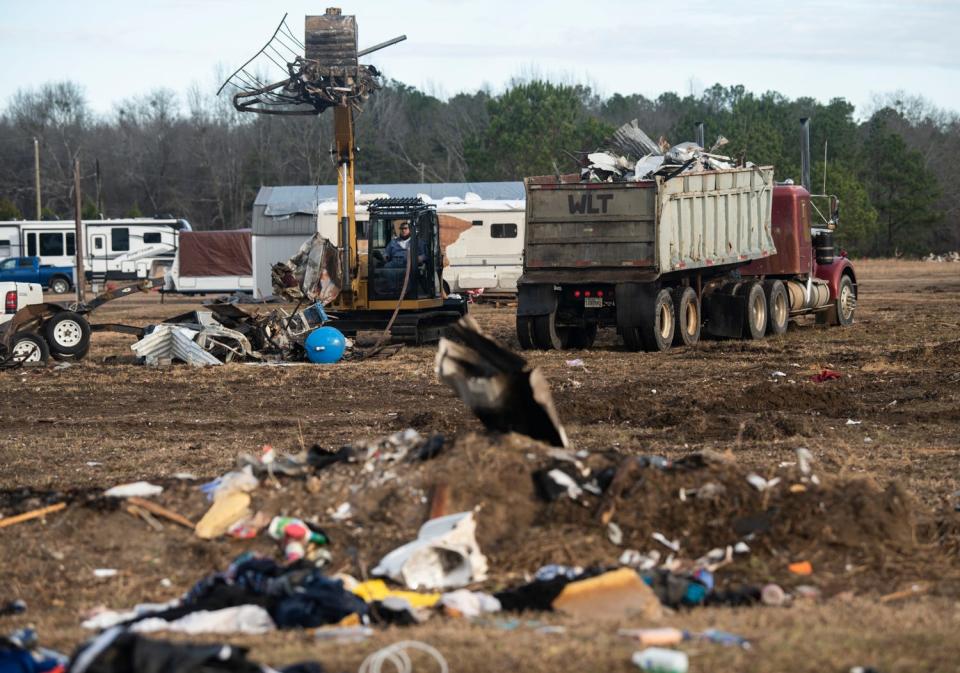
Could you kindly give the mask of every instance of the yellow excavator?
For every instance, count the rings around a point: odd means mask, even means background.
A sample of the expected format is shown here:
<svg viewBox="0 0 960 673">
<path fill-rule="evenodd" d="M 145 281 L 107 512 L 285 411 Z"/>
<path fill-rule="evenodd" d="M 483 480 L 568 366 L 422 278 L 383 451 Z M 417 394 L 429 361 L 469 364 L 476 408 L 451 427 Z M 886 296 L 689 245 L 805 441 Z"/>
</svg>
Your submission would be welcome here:
<svg viewBox="0 0 960 673">
<path fill-rule="evenodd" d="M 443 258 L 440 243 L 439 221 L 435 206 L 416 198 L 382 198 L 368 204 L 369 219 L 360 230 L 356 219 L 354 114 L 371 93 L 380 88 L 380 73 L 372 66 L 359 64 L 360 57 L 405 39 L 403 35 L 360 51 L 357 46 L 357 24 L 354 16 L 342 15 L 339 8 L 329 8 L 324 15 L 306 16 L 303 44 L 287 29 L 285 16 L 270 42 L 223 84 L 235 87 L 233 102 L 237 110 L 267 114 L 318 115 L 332 108 L 334 120 L 334 147 L 332 151 L 337 167 L 339 241 L 334 241 L 339 253 L 323 270 L 339 290 L 324 308 L 335 320 L 334 325 L 348 336 L 361 331 L 388 331 L 393 341 L 419 344 L 438 340 L 445 328 L 467 313 L 465 300 L 445 296 L 442 285 Z M 278 56 L 286 60 L 286 78 L 264 85 L 249 66 L 264 53 L 276 64 Z"/>
</svg>

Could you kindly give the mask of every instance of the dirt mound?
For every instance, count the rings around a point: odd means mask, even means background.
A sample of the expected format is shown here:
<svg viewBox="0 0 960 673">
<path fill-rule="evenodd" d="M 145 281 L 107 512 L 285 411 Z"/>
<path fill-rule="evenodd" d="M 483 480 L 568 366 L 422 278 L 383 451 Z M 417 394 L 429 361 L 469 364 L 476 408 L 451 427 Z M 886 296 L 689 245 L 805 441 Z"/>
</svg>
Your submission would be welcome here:
<svg viewBox="0 0 960 673">
<path fill-rule="evenodd" d="M 876 588 L 877 578 L 935 578 L 944 564 L 953 565 L 935 544 L 948 533 L 895 482 L 882 487 L 869 479 L 842 479 L 820 474 L 820 485 L 803 480 L 795 466 L 772 469 L 764 478 L 780 477 L 780 483 L 762 492 L 748 482 L 748 471 L 733 462 L 704 461 L 696 456 L 680 460 L 671 469 L 643 468 L 630 478 L 619 496 L 582 494 L 576 501 L 564 495 L 550 503 L 538 497 L 531 474 L 540 468 L 572 470 L 570 462 L 556 460 L 544 446 L 516 435 L 496 436 L 469 433 L 433 461 L 390 466 L 386 480 L 381 471 L 362 473 L 357 465 L 341 464 L 322 472 L 323 493 L 298 495 L 299 483 L 286 485 L 283 501 L 297 500 L 306 511 L 321 512 L 336 507 L 341 496 L 350 501 L 355 513 L 352 523 L 332 529 L 338 549 L 353 548 L 370 566 L 392 548 L 413 538 L 429 512 L 432 495 L 441 484 L 449 489 L 448 513 L 478 507 L 478 542 L 491 561 L 491 586 L 504 586 L 544 564 L 614 565 L 625 549 L 670 552 L 652 537 L 655 532 L 679 543 L 678 558 L 693 560 L 714 549 L 746 541 L 752 550 L 718 573 L 718 585 L 775 581 L 788 585 L 810 581 L 790 574 L 786 565 L 799 559 L 813 562 L 819 583 Z M 609 475 L 634 458 L 596 454 L 583 458 L 595 475 L 607 469 Z M 610 543 L 600 512 L 610 510 L 624 537 L 620 546 Z M 711 490 L 714 497 L 696 497 Z"/>
</svg>

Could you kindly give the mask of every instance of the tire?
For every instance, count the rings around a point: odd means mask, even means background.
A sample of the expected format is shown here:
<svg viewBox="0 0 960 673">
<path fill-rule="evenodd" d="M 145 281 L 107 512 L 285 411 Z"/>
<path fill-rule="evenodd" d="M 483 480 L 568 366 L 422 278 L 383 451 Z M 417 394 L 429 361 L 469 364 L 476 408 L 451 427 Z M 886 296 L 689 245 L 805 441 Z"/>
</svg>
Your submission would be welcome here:
<svg viewBox="0 0 960 673">
<path fill-rule="evenodd" d="M 637 329 L 641 340 L 643 349 L 648 352 L 662 352 L 668 350 L 673 342 L 676 324 L 673 300 L 670 291 L 664 288 L 647 298 L 641 309 L 643 324 Z"/>
<path fill-rule="evenodd" d="M 530 316 L 516 316 L 516 330 L 518 339 L 521 349 L 526 350 L 530 350 L 534 349 L 533 325 L 533 321 Z"/>
<path fill-rule="evenodd" d="M 592 347 L 595 341 L 598 329 L 597 323 L 589 323 L 582 327 L 569 328 L 568 347 L 575 349 L 588 349 Z"/>
<path fill-rule="evenodd" d="M 14 336 L 11 345 L 11 359 L 15 362 L 19 362 L 25 365 L 42 364 L 46 363 L 49 357 L 49 350 L 46 342 L 43 338 L 36 334 L 28 332 L 24 332 Z"/>
<path fill-rule="evenodd" d="M 776 335 L 783 335 L 787 330 L 790 316 L 789 305 L 789 299 L 783 282 L 778 280 L 764 282 L 767 307 L 767 334 Z"/>
<path fill-rule="evenodd" d="M 674 306 L 674 313 L 675 331 L 672 345 L 679 346 L 692 346 L 699 342 L 702 320 L 701 306 L 695 290 L 689 286 L 675 288 L 672 294 Z"/>
<path fill-rule="evenodd" d="M 743 293 L 747 302 L 744 318 L 743 333 L 744 339 L 759 340 L 765 336 L 767 325 L 767 300 L 761 283 L 753 282 L 748 284 Z"/>
<path fill-rule="evenodd" d="M 51 278 L 48 286 L 50 291 L 57 294 L 64 294 L 70 291 L 71 285 L 68 279 L 62 276 L 56 276 Z"/>
<path fill-rule="evenodd" d="M 76 362 L 84 359 L 89 351 L 89 347 L 88 349 L 73 355 L 51 351 L 50 355 L 54 360 L 61 361 Z"/>
<path fill-rule="evenodd" d="M 568 330 L 564 328 L 558 328 L 556 324 L 556 312 L 550 314 L 532 317 L 532 331 L 535 347 L 544 351 L 552 349 L 561 350 L 566 349 L 567 343 Z"/>
<path fill-rule="evenodd" d="M 838 295 L 833 307 L 827 311 L 828 321 L 830 325 L 849 326 L 854 322 L 854 316 L 857 302 L 856 291 L 852 279 L 849 275 L 845 274 L 841 277 L 838 289 Z"/>
<path fill-rule="evenodd" d="M 74 356 L 88 352 L 91 333 L 90 325 L 81 315 L 68 311 L 63 311 L 56 314 L 46 321 L 43 327 L 45 337 L 52 353 Z"/>
</svg>

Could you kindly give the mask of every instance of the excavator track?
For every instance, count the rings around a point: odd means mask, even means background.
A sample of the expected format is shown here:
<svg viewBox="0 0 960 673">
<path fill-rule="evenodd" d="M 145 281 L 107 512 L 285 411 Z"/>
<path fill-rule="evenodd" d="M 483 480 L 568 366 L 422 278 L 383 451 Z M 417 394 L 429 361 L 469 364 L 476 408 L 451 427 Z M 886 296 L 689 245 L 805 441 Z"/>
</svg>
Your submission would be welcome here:
<svg viewBox="0 0 960 673">
<path fill-rule="evenodd" d="M 448 326 L 458 321 L 462 315 L 461 311 L 448 309 L 433 309 L 420 311 L 403 311 L 398 314 L 390 329 L 391 342 L 413 345 L 421 345 L 438 341 Z M 381 331 L 386 328 L 392 315 L 392 311 L 343 311 L 329 314 L 332 320 L 329 324 L 348 336 L 353 336 L 362 331 Z"/>
</svg>

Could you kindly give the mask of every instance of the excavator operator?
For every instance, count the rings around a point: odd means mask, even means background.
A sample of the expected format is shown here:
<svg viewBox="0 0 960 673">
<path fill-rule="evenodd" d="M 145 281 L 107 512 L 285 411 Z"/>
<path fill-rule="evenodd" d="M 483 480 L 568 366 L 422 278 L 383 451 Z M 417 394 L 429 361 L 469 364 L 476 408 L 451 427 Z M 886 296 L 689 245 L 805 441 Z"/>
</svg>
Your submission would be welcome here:
<svg viewBox="0 0 960 673">
<path fill-rule="evenodd" d="M 399 225 L 399 236 L 391 239 L 386 248 L 384 255 L 387 268 L 405 268 L 407 263 L 406 255 L 411 243 L 411 231 L 409 222 L 405 221 L 401 221 Z M 419 241 L 417 246 L 418 250 L 417 261 L 418 266 L 426 261 L 426 246 L 425 241 Z"/>
</svg>

